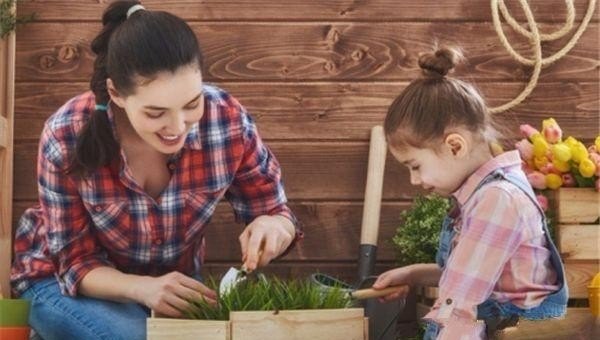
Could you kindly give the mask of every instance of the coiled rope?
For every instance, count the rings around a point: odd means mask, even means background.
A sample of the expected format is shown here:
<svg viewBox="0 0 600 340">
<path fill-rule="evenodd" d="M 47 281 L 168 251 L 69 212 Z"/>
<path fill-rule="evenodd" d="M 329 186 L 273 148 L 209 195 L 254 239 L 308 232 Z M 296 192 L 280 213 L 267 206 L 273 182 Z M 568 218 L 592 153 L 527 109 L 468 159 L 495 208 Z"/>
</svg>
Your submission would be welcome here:
<svg viewBox="0 0 600 340">
<path fill-rule="evenodd" d="M 519 0 L 519 3 L 525 14 L 530 31 L 528 31 L 519 25 L 516 21 L 510 14 L 505 4 L 504 0 L 491 0 L 491 8 L 494 27 L 504 47 L 515 60 L 524 65 L 533 66 L 533 72 L 527 85 L 519 95 L 509 102 L 497 107 L 489 108 L 490 113 L 497 113 L 509 110 L 522 102 L 533 90 L 537 84 L 542 67 L 548 66 L 563 57 L 570 51 L 580 38 L 587 27 L 594 13 L 596 0 L 590 0 L 588 6 L 587 11 L 580 25 L 575 33 L 564 47 L 553 55 L 546 58 L 542 58 L 542 51 L 541 42 L 555 40 L 563 37 L 572 29 L 575 16 L 575 12 L 573 0 L 565 0 L 565 4 L 567 8 L 567 13 L 565 24 L 558 30 L 550 34 L 540 34 L 538 26 L 534 18 L 529 5 L 526 0 Z M 528 39 L 533 49 L 533 58 L 529 59 L 524 57 L 514 50 L 504 33 L 500 19 L 499 10 L 511 28 Z"/>
</svg>

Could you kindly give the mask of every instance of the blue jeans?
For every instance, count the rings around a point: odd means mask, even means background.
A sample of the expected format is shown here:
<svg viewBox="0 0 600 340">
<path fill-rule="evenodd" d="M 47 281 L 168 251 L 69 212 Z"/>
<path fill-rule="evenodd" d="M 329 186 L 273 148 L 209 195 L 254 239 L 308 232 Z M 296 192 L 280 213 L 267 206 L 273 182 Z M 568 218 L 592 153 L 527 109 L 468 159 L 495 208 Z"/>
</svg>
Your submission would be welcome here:
<svg viewBox="0 0 600 340">
<path fill-rule="evenodd" d="M 146 319 L 149 315 L 149 309 L 135 303 L 120 303 L 81 296 L 75 298 L 61 294 L 57 280 L 53 278 L 42 279 L 36 282 L 22 294 L 22 298 L 31 300 L 31 310 L 29 320 L 29 324 L 42 339 L 47 340 L 58 339 L 62 340 L 71 339 L 122 339 L 133 340 L 146 338 Z"/>
</svg>

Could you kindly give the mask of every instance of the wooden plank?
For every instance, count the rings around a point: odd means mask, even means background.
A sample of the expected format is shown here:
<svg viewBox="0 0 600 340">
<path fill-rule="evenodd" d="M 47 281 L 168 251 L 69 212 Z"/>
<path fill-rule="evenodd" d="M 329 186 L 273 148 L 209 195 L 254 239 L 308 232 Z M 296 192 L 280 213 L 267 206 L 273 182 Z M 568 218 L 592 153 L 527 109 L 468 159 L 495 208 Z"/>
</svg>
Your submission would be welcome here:
<svg viewBox="0 0 600 340">
<path fill-rule="evenodd" d="M 588 299 L 588 286 L 591 282 L 592 278 L 600 271 L 600 261 L 596 260 L 591 261 L 575 260 L 565 260 L 565 269 L 569 291 L 569 298 L 577 298 Z"/>
<path fill-rule="evenodd" d="M 11 223 L 12 219 L 13 181 L 13 155 L 14 149 L 13 145 L 14 105 L 15 63 L 15 34 L 13 32 L 0 41 L 0 118 L 2 118 L 0 126 L 0 246 L 0 296 L 10 297 L 9 275 L 12 259 L 12 240 L 13 236 Z"/>
<path fill-rule="evenodd" d="M 323 310 L 291 310 L 256 312 L 230 312 L 231 334 L 233 339 L 255 340 L 276 339 L 302 340 L 307 339 L 352 340 L 365 340 L 364 319 L 364 312 L 362 308 L 351 308 L 347 309 Z"/>
<path fill-rule="evenodd" d="M 417 60 L 419 52 L 430 50 L 434 40 L 461 46 L 470 62 L 457 69 L 456 75 L 476 80 L 495 81 L 518 81 L 524 85 L 529 80 L 530 68 L 518 65 L 502 47 L 491 23 L 438 22 L 399 23 L 389 22 L 363 23 L 304 23 L 292 25 L 285 23 L 251 23 L 213 22 L 190 24 L 200 39 L 206 56 L 205 79 L 209 81 L 228 80 L 367 80 L 371 81 L 382 80 L 390 81 L 411 80 L 420 75 Z M 17 69 L 18 81 L 87 81 L 91 73 L 94 56 L 89 47 L 90 42 L 100 29 L 99 23 L 66 22 L 62 23 L 31 23 L 20 28 L 17 44 Z M 598 45 L 598 24 L 590 24 L 578 42 L 565 58 L 545 68 L 540 77 L 541 81 L 563 80 L 597 81 L 597 69 L 600 64 Z M 510 31 L 508 37 L 518 52 L 528 55 L 529 45 L 525 40 L 520 40 Z M 563 47 L 567 38 L 544 45 L 545 54 L 551 54 Z"/>
<path fill-rule="evenodd" d="M 320 143 L 304 142 L 293 143 L 277 142 L 267 143 L 281 163 L 286 192 L 290 200 L 363 200 L 368 156 L 368 142 L 324 142 Z M 37 145 L 33 143 L 15 145 L 15 172 L 19 174 L 15 179 L 14 188 L 14 197 L 18 200 L 37 200 L 36 172 L 36 165 Z M 410 199 L 422 190 L 409 184 L 408 177 L 408 170 L 393 159 L 389 152 L 384 177 L 384 187 L 383 196 L 384 200 L 397 199 Z"/>
<path fill-rule="evenodd" d="M 199 339 L 208 340 L 231 340 L 230 329 L 230 323 L 227 321 L 191 320 L 160 318 L 148 318 L 146 322 L 148 340 L 169 340 L 173 339 L 188 340 L 195 340 Z"/>
<path fill-rule="evenodd" d="M 593 339 L 592 334 L 594 327 L 600 327 L 600 318 L 596 319 L 590 312 L 588 308 L 568 308 L 566 316 L 561 319 L 555 319 L 535 321 L 529 320 L 523 320 L 519 321 L 518 326 L 503 330 L 498 338 L 501 340 L 543 340 L 549 339 L 558 340 Z"/>
<path fill-rule="evenodd" d="M 264 21 L 269 20 L 364 20 L 368 21 L 391 20 L 422 20 L 426 13 L 427 20 L 436 21 L 440 20 L 459 21 L 491 21 L 491 13 L 489 2 L 481 1 L 445 0 L 447 1 L 429 0 L 416 1 L 372 0 L 359 2 L 350 0 L 290 0 L 283 2 L 276 0 L 242 0 L 230 1 L 208 0 L 201 1 L 191 0 L 164 1 L 156 0 L 144 0 L 144 5 L 151 10 L 165 10 L 191 21 L 200 20 L 221 20 L 225 21 L 248 20 Z M 78 20 L 99 20 L 107 4 L 106 0 L 90 2 L 62 0 L 37 0 L 35 1 L 18 1 L 18 7 L 21 14 L 36 13 L 36 20 L 43 21 L 52 20 L 71 21 L 75 14 Z M 529 4 L 537 21 L 563 22 L 565 17 L 564 1 L 530 0 Z M 523 13 L 516 1 L 505 1 L 512 14 L 521 22 L 525 21 Z M 581 20 L 587 8 L 588 1 L 574 1 L 576 20 Z M 593 20 L 598 21 L 597 11 Z"/>
<path fill-rule="evenodd" d="M 4 116 L 0 115 L 0 149 L 4 149 L 7 148 L 12 141 L 9 135 L 9 123 L 7 119 Z"/>
<path fill-rule="evenodd" d="M 235 83 L 218 84 L 238 99 L 249 111 L 255 119 L 263 139 L 310 140 L 333 139 L 338 140 L 361 140 L 368 141 L 370 128 L 382 122 L 392 101 L 407 83 L 403 82 L 384 83 L 380 82 L 356 83 L 347 82 L 307 83 L 255 82 L 251 83 Z M 596 138 L 600 105 L 600 85 L 596 81 L 589 83 L 574 83 L 564 82 L 540 83 L 530 97 L 510 113 L 504 113 L 499 116 L 509 130 L 516 136 L 519 124 L 528 123 L 538 127 L 541 120 L 550 116 L 558 120 L 565 134 L 591 139 Z M 15 113 L 15 136 L 17 141 L 38 139 L 45 120 L 69 99 L 88 89 L 88 83 L 40 83 L 22 82 L 16 84 Z M 521 83 L 481 83 L 479 87 L 492 106 L 499 105 L 512 99 L 523 88 Z"/>
<path fill-rule="evenodd" d="M 305 229 L 305 239 L 293 250 L 286 256 L 285 260 L 320 261 L 357 261 L 360 238 L 360 226 L 362 211 L 362 203 L 354 202 L 291 202 L 290 206 Z M 221 203 L 217 208 L 206 230 L 207 253 L 206 257 L 207 261 L 237 261 L 241 259 L 241 255 L 238 238 L 243 229 L 243 225 L 235 223 L 232 211 L 228 203 Z M 396 257 L 396 250 L 391 240 L 400 224 L 400 212 L 410 206 L 410 202 L 384 202 L 382 206 L 377 259 L 385 261 L 394 261 Z M 27 202 L 17 201 L 13 207 L 14 225 L 27 207 L 32 206 L 34 202 Z M 323 240 L 336 240 L 324 247 Z M 232 245 L 227 247 L 217 246 L 224 244 Z"/>
<path fill-rule="evenodd" d="M 559 225 L 558 228 L 559 234 L 558 241 L 562 259 L 581 260 L 600 260 L 600 225 L 596 224 L 597 225 Z"/>
<path fill-rule="evenodd" d="M 559 223 L 567 224 L 586 223 L 595 223 L 600 217 L 600 192 L 595 191 L 593 188 L 561 188 L 556 195 L 556 206 Z M 595 126 L 597 132 L 598 125 Z"/>
</svg>

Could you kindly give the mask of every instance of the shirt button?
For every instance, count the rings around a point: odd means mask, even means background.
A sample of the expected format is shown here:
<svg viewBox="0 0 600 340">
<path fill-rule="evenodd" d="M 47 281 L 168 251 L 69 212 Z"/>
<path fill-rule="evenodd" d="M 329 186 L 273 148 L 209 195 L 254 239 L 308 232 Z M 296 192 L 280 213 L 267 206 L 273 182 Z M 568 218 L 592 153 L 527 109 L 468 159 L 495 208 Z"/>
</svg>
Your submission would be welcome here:
<svg viewBox="0 0 600 340">
<path fill-rule="evenodd" d="M 153 241 L 156 246 L 157 244 L 157 246 L 162 244 L 163 242 L 164 241 L 160 238 L 155 238 L 157 239 L 153 239 L 155 240 Z"/>
<path fill-rule="evenodd" d="M 174 170 L 176 169 L 176 165 L 174 163 L 170 163 L 169 162 L 168 167 L 170 170 Z"/>
<path fill-rule="evenodd" d="M 94 211 L 99 212 L 103 211 L 102 210 L 102 209 L 101 205 L 98 205 L 94 206 Z"/>
<path fill-rule="evenodd" d="M 451 305 L 453 301 L 451 301 L 453 300 L 449 298 L 446 300 L 446 303 L 447 305 Z"/>
</svg>

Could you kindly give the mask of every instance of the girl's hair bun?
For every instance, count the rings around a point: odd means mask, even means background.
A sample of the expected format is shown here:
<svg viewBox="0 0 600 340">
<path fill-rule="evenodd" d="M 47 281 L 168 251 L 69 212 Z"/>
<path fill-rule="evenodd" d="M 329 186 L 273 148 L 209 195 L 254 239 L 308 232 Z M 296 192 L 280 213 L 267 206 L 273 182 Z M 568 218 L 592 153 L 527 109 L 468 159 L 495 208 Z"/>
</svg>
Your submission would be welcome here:
<svg viewBox="0 0 600 340">
<path fill-rule="evenodd" d="M 437 48 L 434 52 L 424 53 L 419 56 L 418 64 L 425 76 L 437 78 L 446 76 L 463 58 L 463 54 L 459 49 L 445 46 Z"/>
</svg>

